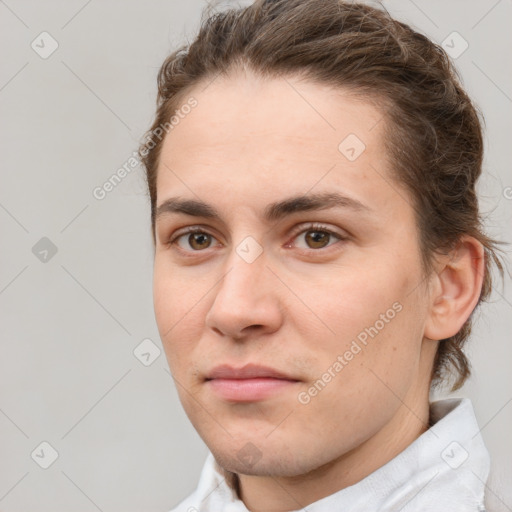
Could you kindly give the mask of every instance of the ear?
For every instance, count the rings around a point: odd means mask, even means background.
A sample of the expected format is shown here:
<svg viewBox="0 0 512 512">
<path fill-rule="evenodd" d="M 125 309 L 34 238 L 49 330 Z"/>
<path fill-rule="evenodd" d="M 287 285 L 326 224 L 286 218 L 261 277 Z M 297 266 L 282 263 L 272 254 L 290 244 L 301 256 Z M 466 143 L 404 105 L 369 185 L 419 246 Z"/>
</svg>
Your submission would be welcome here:
<svg viewBox="0 0 512 512">
<path fill-rule="evenodd" d="M 484 249 L 481 243 L 474 238 L 466 235 L 460 241 L 455 249 L 438 260 L 436 271 L 432 278 L 431 287 L 431 298 L 428 317 L 425 326 L 424 337 L 433 340 L 440 340 L 448 338 L 456 334 L 467 320 L 476 306 L 480 295 L 483 282 L 484 270 Z"/>
</svg>

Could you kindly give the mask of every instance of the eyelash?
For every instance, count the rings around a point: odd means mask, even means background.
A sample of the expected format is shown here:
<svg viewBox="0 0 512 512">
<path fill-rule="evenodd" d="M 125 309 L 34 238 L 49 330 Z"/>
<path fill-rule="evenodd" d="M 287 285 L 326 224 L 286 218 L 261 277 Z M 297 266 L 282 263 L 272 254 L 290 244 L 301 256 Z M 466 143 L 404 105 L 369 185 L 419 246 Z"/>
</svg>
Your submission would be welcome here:
<svg viewBox="0 0 512 512">
<path fill-rule="evenodd" d="M 325 247 L 319 249 L 315 249 L 309 248 L 310 249 L 297 248 L 301 251 L 310 252 L 316 252 L 325 251 L 337 243 L 348 239 L 348 236 L 338 233 L 334 231 L 327 226 L 320 223 L 312 223 L 306 226 L 301 225 L 292 231 L 292 238 L 295 239 L 300 235 L 309 231 L 317 231 L 324 232 L 337 239 L 337 241 L 330 243 Z M 287 242 L 286 247 L 290 246 Z"/>
<path fill-rule="evenodd" d="M 319 231 L 324 232 L 337 239 L 336 241 L 326 246 L 319 249 L 308 248 L 310 249 L 298 248 L 300 251 L 308 253 L 315 253 L 324 252 L 337 243 L 348 239 L 349 237 L 336 232 L 324 225 L 319 223 L 312 223 L 306 226 L 302 225 L 292 232 L 292 239 L 296 238 L 300 235 L 309 231 Z M 192 226 L 186 228 L 182 231 L 168 240 L 165 245 L 172 246 L 176 246 L 177 249 L 188 256 L 193 256 L 194 253 L 200 253 L 205 252 L 208 248 L 204 250 L 186 250 L 178 246 L 177 241 L 183 236 L 197 233 L 198 234 L 205 234 L 210 236 L 215 239 L 214 235 L 210 234 L 207 230 L 198 226 Z M 291 244 L 287 242 L 285 246 L 290 248 Z"/>
</svg>

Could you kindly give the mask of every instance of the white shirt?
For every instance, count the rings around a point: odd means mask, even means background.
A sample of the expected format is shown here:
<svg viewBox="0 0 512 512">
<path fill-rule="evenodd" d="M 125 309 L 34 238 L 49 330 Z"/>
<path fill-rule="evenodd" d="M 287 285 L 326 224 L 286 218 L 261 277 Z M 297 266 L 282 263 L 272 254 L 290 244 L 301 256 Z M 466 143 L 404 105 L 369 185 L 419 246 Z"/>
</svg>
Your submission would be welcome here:
<svg viewBox="0 0 512 512">
<path fill-rule="evenodd" d="M 447 399 L 430 403 L 433 425 L 395 458 L 357 483 L 311 504 L 302 510 L 306 512 L 453 512 L 485 512 L 484 499 L 484 490 L 490 467 L 490 457 L 484 443 L 469 399 Z M 225 474 L 210 452 L 206 459 L 196 491 L 170 512 L 249 512 L 225 479 Z"/>
</svg>

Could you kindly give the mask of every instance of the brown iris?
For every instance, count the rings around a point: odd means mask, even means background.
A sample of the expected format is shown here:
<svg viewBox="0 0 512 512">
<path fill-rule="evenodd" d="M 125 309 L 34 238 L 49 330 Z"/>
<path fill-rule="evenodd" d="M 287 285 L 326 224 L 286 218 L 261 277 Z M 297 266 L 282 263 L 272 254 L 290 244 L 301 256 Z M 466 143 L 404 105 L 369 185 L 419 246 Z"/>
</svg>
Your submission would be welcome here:
<svg viewBox="0 0 512 512">
<path fill-rule="evenodd" d="M 211 236 L 205 233 L 191 233 L 188 238 L 188 242 L 193 249 L 199 250 L 207 248 L 211 245 Z"/>
<path fill-rule="evenodd" d="M 307 231 L 305 236 L 306 242 L 311 248 L 322 248 L 326 246 L 330 240 L 330 233 L 323 231 L 309 230 L 311 231 Z"/>
</svg>

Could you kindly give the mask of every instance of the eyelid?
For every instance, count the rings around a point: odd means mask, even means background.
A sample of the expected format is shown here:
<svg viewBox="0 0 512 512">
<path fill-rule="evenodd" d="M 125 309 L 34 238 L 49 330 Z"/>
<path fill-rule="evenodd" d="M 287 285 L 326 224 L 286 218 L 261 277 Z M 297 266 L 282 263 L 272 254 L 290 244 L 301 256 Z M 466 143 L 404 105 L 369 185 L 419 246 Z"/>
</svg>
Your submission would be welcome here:
<svg viewBox="0 0 512 512">
<path fill-rule="evenodd" d="M 305 232 L 316 230 L 326 232 L 336 237 L 340 241 L 347 240 L 350 236 L 347 232 L 341 233 L 332 228 L 327 225 L 320 222 L 306 222 L 294 227 L 290 235 L 291 239 L 285 243 L 285 247 L 292 247 L 292 241 L 299 235 Z M 200 254 L 214 247 L 209 247 L 203 250 L 189 250 L 181 248 L 177 243 L 178 239 L 185 235 L 193 233 L 200 233 L 209 235 L 221 245 L 222 245 L 218 238 L 213 234 L 209 228 L 201 225 L 194 225 L 190 226 L 187 226 L 174 232 L 170 238 L 166 242 L 167 245 L 175 245 L 177 249 L 185 253 L 195 253 Z M 308 252 L 315 252 L 326 251 L 334 244 L 330 244 L 324 248 L 316 249 L 311 249 L 297 248 L 298 250 Z"/>
<path fill-rule="evenodd" d="M 178 250 L 187 253 L 200 253 L 204 252 L 212 247 L 208 247 L 207 249 L 195 251 L 191 250 L 187 250 L 180 247 L 177 242 L 178 239 L 185 235 L 196 233 L 206 234 L 213 238 L 220 244 L 221 244 L 217 237 L 207 228 L 200 225 L 195 225 L 191 226 L 187 226 L 181 229 L 176 230 L 166 241 L 166 245 L 172 245 L 176 246 Z"/>
<path fill-rule="evenodd" d="M 292 231 L 290 236 L 294 239 L 299 235 L 305 232 L 314 230 L 326 232 L 337 237 L 340 241 L 349 239 L 349 234 L 346 232 L 341 233 L 332 228 L 327 225 L 320 222 L 310 222 L 308 223 L 304 223 L 300 225 L 295 227 Z M 290 242 L 288 242 L 284 245 L 289 248 Z M 322 249 L 310 249 L 317 252 Z"/>
</svg>

